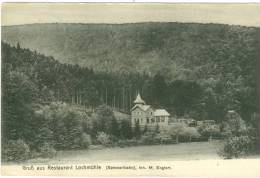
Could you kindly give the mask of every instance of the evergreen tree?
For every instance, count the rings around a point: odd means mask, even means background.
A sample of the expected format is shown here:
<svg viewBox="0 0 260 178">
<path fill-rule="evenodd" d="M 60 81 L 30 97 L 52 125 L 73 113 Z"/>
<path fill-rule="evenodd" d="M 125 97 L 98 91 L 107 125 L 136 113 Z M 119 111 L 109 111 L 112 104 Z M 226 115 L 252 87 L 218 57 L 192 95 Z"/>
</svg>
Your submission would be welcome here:
<svg viewBox="0 0 260 178">
<path fill-rule="evenodd" d="M 164 76 L 163 76 L 159 73 L 157 73 L 153 78 L 151 90 L 152 90 L 152 95 L 154 99 L 155 103 L 155 104 L 160 105 L 166 105 L 167 103 L 168 98 L 167 93 L 167 89 L 168 87 L 166 82 L 164 78 Z"/>
<path fill-rule="evenodd" d="M 136 122 L 135 125 L 134 132 L 134 136 L 138 139 L 140 139 L 141 135 L 141 132 L 139 122 Z"/>
<path fill-rule="evenodd" d="M 120 126 L 121 124 L 120 130 L 120 134 L 122 138 L 127 139 L 131 139 L 133 135 L 131 126 L 129 121 L 125 120 L 122 120 Z"/>
<path fill-rule="evenodd" d="M 18 50 L 22 48 L 20 48 L 20 43 L 18 42 L 16 47 Z"/>
<path fill-rule="evenodd" d="M 109 134 L 114 135 L 112 136 L 119 137 L 120 136 L 120 132 L 118 123 L 116 119 L 117 118 L 113 118 L 111 124 Z"/>
<path fill-rule="evenodd" d="M 144 130 L 143 128 L 142 134 L 145 134 L 148 130 L 147 125 L 145 125 Z"/>
<path fill-rule="evenodd" d="M 154 130 L 154 133 L 155 135 L 159 133 L 160 131 L 159 125 L 157 123 L 156 126 Z"/>
</svg>

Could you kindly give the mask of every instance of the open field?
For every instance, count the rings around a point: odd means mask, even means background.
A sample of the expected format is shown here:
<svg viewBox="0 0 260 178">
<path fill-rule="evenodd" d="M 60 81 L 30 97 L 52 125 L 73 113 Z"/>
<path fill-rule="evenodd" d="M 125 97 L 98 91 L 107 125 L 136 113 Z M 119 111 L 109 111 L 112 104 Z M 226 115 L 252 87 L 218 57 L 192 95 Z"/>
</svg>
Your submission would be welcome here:
<svg viewBox="0 0 260 178">
<path fill-rule="evenodd" d="M 49 160 L 43 159 L 31 160 L 28 162 L 43 163 L 73 163 L 92 162 L 123 161 L 158 161 L 165 160 L 163 161 L 182 160 L 194 160 L 217 159 L 221 159 L 217 154 L 218 149 L 222 146 L 221 141 L 213 141 L 211 142 L 200 142 L 186 143 L 182 143 L 171 145 L 164 145 L 142 146 L 137 146 L 121 148 L 117 147 L 113 148 L 106 148 L 98 150 L 84 150 L 66 151 L 62 151 L 58 152 L 57 156 Z"/>
</svg>

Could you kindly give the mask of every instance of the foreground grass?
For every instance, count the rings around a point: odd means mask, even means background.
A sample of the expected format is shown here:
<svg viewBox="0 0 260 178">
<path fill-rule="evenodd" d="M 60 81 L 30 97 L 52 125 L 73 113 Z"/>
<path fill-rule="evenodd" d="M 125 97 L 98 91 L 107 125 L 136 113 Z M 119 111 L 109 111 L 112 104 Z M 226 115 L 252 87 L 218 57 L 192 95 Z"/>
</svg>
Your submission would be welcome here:
<svg viewBox="0 0 260 178">
<path fill-rule="evenodd" d="M 83 150 L 63 151 L 59 151 L 55 157 L 51 159 L 40 159 L 30 160 L 27 162 L 42 163 L 76 163 L 85 162 L 118 161 L 144 161 L 151 160 L 158 161 L 165 160 L 163 161 L 182 160 L 195 160 L 216 159 L 220 159 L 217 153 L 222 144 L 220 141 L 214 141 L 210 142 L 202 142 L 182 143 L 170 145 L 162 145 L 140 146 L 125 147 L 123 148 L 118 147 L 110 148 L 106 148 L 98 150 Z"/>
</svg>

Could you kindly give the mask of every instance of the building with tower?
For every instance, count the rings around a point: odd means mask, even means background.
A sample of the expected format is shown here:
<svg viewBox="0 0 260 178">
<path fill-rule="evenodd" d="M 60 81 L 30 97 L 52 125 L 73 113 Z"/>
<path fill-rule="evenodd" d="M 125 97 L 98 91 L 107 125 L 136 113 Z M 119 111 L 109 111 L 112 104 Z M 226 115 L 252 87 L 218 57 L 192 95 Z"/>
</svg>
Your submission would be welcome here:
<svg viewBox="0 0 260 178">
<path fill-rule="evenodd" d="M 132 127 L 135 127 L 137 123 L 139 124 L 140 128 L 145 128 L 143 127 L 147 126 L 147 128 L 152 128 L 157 126 L 158 124 L 159 128 L 162 128 L 167 127 L 169 124 L 169 120 L 170 114 L 164 109 L 155 109 L 151 106 L 146 104 L 144 100 L 141 97 L 139 93 L 138 94 L 135 100 L 134 101 L 134 106 L 131 110 L 131 123 Z"/>
</svg>

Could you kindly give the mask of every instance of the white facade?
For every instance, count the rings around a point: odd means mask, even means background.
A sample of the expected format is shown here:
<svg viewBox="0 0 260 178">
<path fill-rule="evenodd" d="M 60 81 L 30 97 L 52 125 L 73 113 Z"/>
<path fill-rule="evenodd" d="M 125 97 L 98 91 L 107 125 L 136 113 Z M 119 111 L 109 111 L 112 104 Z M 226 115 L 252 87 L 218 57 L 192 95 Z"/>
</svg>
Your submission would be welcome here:
<svg viewBox="0 0 260 178">
<path fill-rule="evenodd" d="M 138 94 L 136 99 L 134 102 L 135 106 L 132 108 L 131 113 L 131 121 L 132 127 L 135 127 L 136 123 L 139 123 L 140 127 L 142 128 L 146 126 L 149 128 L 150 127 L 154 127 L 158 125 L 160 127 L 168 126 L 169 122 L 169 118 L 170 114 L 164 109 L 153 109 L 150 105 L 146 105 L 144 101 L 141 97 L 139 93 Z"/>
</svg>

